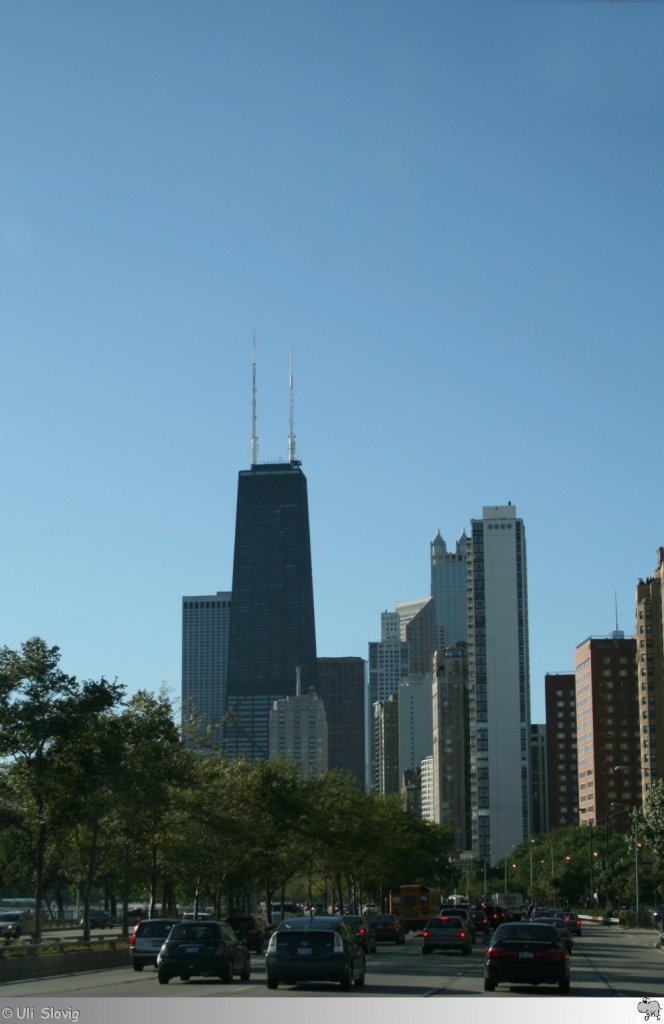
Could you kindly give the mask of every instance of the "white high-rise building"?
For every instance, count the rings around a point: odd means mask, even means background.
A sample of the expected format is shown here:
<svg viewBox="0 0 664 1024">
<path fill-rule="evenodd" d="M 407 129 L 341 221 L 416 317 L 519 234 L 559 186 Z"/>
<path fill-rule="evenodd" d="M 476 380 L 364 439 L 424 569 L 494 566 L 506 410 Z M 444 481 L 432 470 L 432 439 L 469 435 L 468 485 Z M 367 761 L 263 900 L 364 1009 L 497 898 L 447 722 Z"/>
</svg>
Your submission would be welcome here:
<svg viewBox="0 0 664 1024">
<path fill-rule="evenodd" d="M 530 742 L 530 705 L 526 545 L 523 521 L 517 518 L 515 505 L 484 507 L 482 520 L 472 520 L 472 534 L 467 557 L 469 684 L 469 715 L 471 762 L 471 818 L 473 849 L 476 856 L 488 858 L 493 863 L 510 853 L 513 846 L 527 838 L 530 830 L 529 746 Z"/>
<path fill-rule="evenodd" d="M 432 676 L 424 674 L 420 675 L 411 674 L 399 684 L 398 697 L 399 775 L 400 782 L 407 770 L 415 774 L 422 760 L 432 754 Z"/>
<path fill-rule="evenodd" d="M 421 765 L 421 818 L 426 821 L 435 822 L 434 791 L 434 779 L 433 756 L 423 758 Z"/>
<path fill-rule="evenodd" d="M 224 712 L 231 605 L 231 592 L 218 592 L 214 595 L 185 596 L 182 600 L 182 707 L 183 725 L 190 727 L 197 736 L 189 735 L 188 742 L 193 746 L 220 742 L 222 717 Z M 205 730 L 211 730 L 211 735 L 204 737 Z"/>
</svg>

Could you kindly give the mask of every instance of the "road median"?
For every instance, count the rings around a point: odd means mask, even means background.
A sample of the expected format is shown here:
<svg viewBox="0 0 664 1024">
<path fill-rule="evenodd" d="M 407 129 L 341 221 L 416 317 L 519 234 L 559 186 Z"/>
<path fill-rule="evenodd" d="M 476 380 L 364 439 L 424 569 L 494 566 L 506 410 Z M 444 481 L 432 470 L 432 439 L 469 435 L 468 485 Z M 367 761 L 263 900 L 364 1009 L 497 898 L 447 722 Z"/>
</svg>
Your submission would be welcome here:
<svg viewBox="0 0 664 1024">
<path fill-rule="evenodd" d="M 50 976 L 99 970 L 130 965 L 128 946 L 127 940 L 106 940 L 90 945 L 73 944 L 67 942 L 31 944 L 23 948 L 15 946 L 0 948 L 0 984 L 8 982 L 34 978 L 45 978 Z"/>
</svg>

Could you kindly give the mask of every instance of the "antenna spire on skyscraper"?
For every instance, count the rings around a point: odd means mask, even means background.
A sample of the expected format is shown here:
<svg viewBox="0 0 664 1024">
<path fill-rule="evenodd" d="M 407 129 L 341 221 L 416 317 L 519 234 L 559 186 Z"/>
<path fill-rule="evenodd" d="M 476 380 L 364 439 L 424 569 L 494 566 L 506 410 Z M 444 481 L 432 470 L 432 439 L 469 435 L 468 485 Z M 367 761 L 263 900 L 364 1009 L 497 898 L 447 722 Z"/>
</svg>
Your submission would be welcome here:
<svg viewBox="0 0 664 1024">
<path fill-rule="evenodd" d="M 256 357 L 255 334 L 254 332 L 253 340 L 252 363 L 252 428 L 250 457 L 252 466 L 257 464 L 258 450 L 258 437 L 256 431 L 256 422 L 257 418 L 256 405 L 256 396 L 257 392 L 256 385 Z"/>
<path fill-rule="evenodd" d="M 292 464 L 299 465 L 296 455 L 296 440 L 294 430 L 294 390 L 293 367 L 293 351 L 291 346 L 290 352 L 289 365 L 289 424 L 288 447 L 288 461 Z"/>
</svg>

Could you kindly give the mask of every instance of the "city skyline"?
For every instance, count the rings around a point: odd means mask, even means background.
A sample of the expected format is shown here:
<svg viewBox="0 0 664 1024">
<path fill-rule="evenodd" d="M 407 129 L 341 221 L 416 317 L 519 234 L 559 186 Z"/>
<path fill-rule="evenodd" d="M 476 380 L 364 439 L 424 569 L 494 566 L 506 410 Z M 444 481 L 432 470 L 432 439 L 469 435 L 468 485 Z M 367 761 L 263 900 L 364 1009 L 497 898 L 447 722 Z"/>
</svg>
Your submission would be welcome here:
<svg viewBox="0 0 664 1024">
<path fill-rule="evenodd" d="M 659 183 L 664 156 L 660 119 L 664 74 L 659 52 L 664 10 L 657 4 L 403 4 L 366 0 L 347 10 L 329 2 L 268 4 L 141 3 L 135 11 L 101 0 L 93 5 L 36 1 L 0 12 L 0 58 L 5 148 L 0 209 L 0 279 L 3 283 L 3 577 L 0 644 L 15 648 L 35 634 L 61 648 L 63 669 L 82 678 L 115 677 L 129 692 L 166 686 L 177 704 L 180 686 L 182 596 L 230 591 L 237 472 L 250 461 L 252 344 L 256 339 L 260 461 L 289 458 L 289 351 L 294 353 L 298 450 L 308 478 L 318 656 L 368 658 L 368 644 L 380 638 L 380 612 L 429 594 L 429 546 L 439 530 L 449 549 L 485 505 L 514 503 L 528 527 L 531 719 L 544 722 L 544 675 L 573 671 L 576 645 L 619 628 L 633 634 L 636 584 L 655 570 L 661 535 L 662 482 L 656 468 L 661 416 L 652 383 L 661 353 L 663 216 Z"/>
</svg>

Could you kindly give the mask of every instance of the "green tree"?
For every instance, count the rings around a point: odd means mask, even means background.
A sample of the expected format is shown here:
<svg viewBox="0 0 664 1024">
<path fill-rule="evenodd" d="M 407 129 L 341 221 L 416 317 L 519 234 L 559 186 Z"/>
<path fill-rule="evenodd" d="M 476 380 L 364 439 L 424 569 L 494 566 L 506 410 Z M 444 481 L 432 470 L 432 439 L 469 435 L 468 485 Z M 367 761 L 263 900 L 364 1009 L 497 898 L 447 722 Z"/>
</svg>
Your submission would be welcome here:
<svg viewBox="0 0 664 1024">
<path fill-rule="evenodd" d="M 163 847 L 170 844 L 169 826 L 171 809 L 179 793 L 187 791 L 196 778 L 192 774 L 194 756 L 184 747 L 168 695 L 163 688 L 157 695 L 141 689 L 129 699 L 118 718 L 114 761 L 116 772 L 112 793 L 113 797 L 111 816 L 112 831 L 117 837 L 121 863 L 119 870 L 122 899 L 122 926 L 124 935 L 128 930 L 128 907 L 131 888 L 142 882 L 149 894 L 150 916 L 154 915 L 158 897 L 158 887 L 161 879 L 169 899 L 173 900 L 171 878 L 176 870 L 172 857 L 163 857 Z"/>
<path fill-rule="evenodd" d="M 47 848 L 50 836 L 56 828 L 66 801 L 70 796 L 68 754 L 94 718 L 117 705 L 123 695 L 123 688 L 106 680 L 79 682 L 59 669 L 60 652 L 58 647 L 51 647 L 36 637 L 25 642 L 18 653 L 4 646 L 0 651 L 0 751 L 6 784 L 14 795 L 25 825 L 33 839 L 35 912 L 37 916 L 35 938 L 40 939 Z"/>
</svg>

